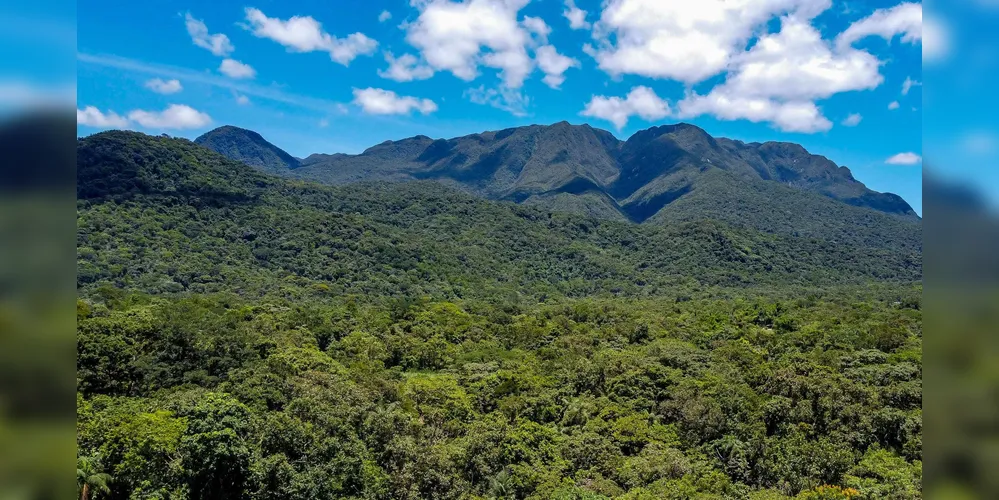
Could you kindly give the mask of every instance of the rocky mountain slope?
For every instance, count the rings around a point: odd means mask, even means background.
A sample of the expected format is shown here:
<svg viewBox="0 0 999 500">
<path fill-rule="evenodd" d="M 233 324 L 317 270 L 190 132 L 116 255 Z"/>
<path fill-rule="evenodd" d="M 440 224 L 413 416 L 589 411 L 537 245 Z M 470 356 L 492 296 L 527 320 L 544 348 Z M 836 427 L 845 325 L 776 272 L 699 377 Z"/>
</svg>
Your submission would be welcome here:
<svg viewBox="0 0 999 500">
<path fill-rule="evenodd" d="M 706 219 L 712 219 L 774 233 L 839 241 L 882 241 L 905 233 L 904 246 L 920 248 L 920 221 L 912 209 L 899 195 L 872 191 L 853 177 L 850 171 L 824 157 L 810 154 L 798 144 L 778 142 L 749 143 L 711 136 L 698 127 L 685 123 L 649 128 L 621 142 L 608 131 L 562 122 L 549 126 L 533 125 L 446 139 L 419 136 L 378 144 L 357 155 L 337 154 L 313 154 L 293 168 L 265 169 L 272 173 L 334 185 L 366 181 L 397 181 L 430 180 L 454 186 L 486 198 L 533 205 L 549 210 L 580 213 L 606 219 L 658 224 Z M 195 141 L 236 160 L 242 158 L 204 138 L 216 134 L 215 130 Z M 259 135 L 246 131 L 246 142 L 255 142 Z M 241 129 L 223 127 L 228 135 Z"/>
</svg>

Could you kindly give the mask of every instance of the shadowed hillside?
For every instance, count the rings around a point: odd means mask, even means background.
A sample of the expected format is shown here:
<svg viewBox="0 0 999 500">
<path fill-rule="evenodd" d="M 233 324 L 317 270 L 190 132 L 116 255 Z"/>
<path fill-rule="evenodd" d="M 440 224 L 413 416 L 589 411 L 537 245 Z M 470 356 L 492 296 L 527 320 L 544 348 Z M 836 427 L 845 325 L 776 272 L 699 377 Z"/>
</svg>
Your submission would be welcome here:
<svg viewBox="0 0 999 500">
<path fill-rule="evenodd" d="M 287 170 L 297 168 L 300 164 L 299 160 L 265 140 L 256 132 L 231 126 L 224 126 L 213 130 L 195 139 L 196 143 L 220 153 L 230 158 L 244 163 L 270 173 L 280 173 Z"/>
</svg>

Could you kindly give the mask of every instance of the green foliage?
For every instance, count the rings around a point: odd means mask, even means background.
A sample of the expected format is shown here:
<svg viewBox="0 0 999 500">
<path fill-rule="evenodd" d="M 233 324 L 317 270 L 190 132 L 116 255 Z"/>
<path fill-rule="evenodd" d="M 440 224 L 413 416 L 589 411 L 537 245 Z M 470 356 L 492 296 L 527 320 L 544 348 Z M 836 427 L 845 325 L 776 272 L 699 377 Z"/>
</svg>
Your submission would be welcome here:
<svg viewBox="0 0 999 500">
<path fill-rule="evenodd" d="M 92 498 L 98 498 L 103 495 L 110 494 L 109 484 L 112 478 L 109 474 L 103 472 L 99 472 L 99 460 L 91 457 L 78 457 L 76 474 L 77 482 L 77 489 L 81 500 L 86 500 Z"/>
<path fill-rule="evenodd" d="M 433 184 L 326 188 L 273 179 L 184 141 L 117 132 L 80 141 L 78 324 L 78 484 L 91 498 L 350 499 L 430 498 L 661 499 L 920 498 L 922 461 L 922 375 L 921 286 L 901 282 L 919 278 L 919 265 L 893 250 L 843 246 L 800 238 L 774 236 L 705 221 L 664 228 L 617 223 L 480 200 Z"/>
<path fill-rule="evenodd" d="M 277 173 L 298 167 L 300 162 L 289 154 L 266 141 L 260 135 L 255 132 L 231 126 L 224 126 L 215 129 L 197 138 L 194 142 L 219 153 L 229 158 L 237 160 L 267 172 Z"/>
<path fill-rule="evenodd" d="M 708 287 L 861 284 L 874 280 L 904 282 L 921 279 L 919 248 L 896 248 L 890 245 L 854 245 L 830 240 L 765 233 L 702 219 L 659 227 L 601 220 L 577 215 L 548 213 L 531 207 L 486 201 L 434 183 L 324 187 L 271 178 L 186 141 L 124 132 L 108 132 L 82 139 L 78 148 L 78 284 L 86 296 L 108 287 L 141 290 L 159 294 L 228 292 L 242 295 L 293 297 L 311 301 L 351 294 L 368 301 L 378 297 L 505 298 L 509 301 L 602 295 L 640 297 L 696 295 Z"/>
<path fill-rule="evenodd" d="M 132 293 L 88 304 L 94 313 L 80 320 L 80 358 L 92 366 L 113 366 L 131 377 L 132 384 L 111 384 L 102 370 L 80 370 L 79 437 L 81 456 L 97 456 L 113 478 L 111 496 L 230 498 L 462 498 L 728 498 L 757 492 L 755 498 L 836 498 L 825 485 L 856 489 L 863 498 L 918 498 L 921 481 L 921 400 L 919 359 L 905 353 L 920 347 L 920 310 L 896 305 L 899 292 L 857 291 L 836 292 L 814 300 L 775 300 L 764 295 L 742 299 L 698 299 L 689 301 L 585 299 L 516 308 L 509 317 L 474 301 L 422 301 L 400 317 L 390 304 L 357 308 L 348 303 L 320 306 L 273 299 L 264 307 L 225 295 L 167 298 Z M 421 339 L 436 339 L 447 353 L 430 367 L 393 352 L 410 348 Z M 863 334 L 887 324 L 906 332 L 901 346 L 892 349 Z M 100 344 L 103 338 L 117 347 L 122 330 L 136 337 L 126 355 Z M 792 319 L 778 334 L 761 314 Z M 337 333 L 324 352 L 316 340 L 326 328 Z M 171 352 L 184 352 L 201 364 L 177 363 Z M 329 324 L 302 325 L 304 315 L 320 316 Z M 220 338 L 220 323 L 231 333 Z M 539 331 L 525 335 L 528 324 Z"/>
</svg>

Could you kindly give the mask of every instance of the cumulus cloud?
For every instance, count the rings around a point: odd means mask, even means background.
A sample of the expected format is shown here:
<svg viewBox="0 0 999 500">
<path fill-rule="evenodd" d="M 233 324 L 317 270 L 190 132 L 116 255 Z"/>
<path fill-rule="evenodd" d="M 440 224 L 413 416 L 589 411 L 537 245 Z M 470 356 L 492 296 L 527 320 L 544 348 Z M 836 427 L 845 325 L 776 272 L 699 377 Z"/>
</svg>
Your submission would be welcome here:
<svg viewBox="0 0 999 500">
<path fill-rule="evenodd" d="M 378 74 L 383 78 L 389 79 L 400 82 L 406 82 L 416 80 L 423 80 L 431 78 L 434 74 L 434 69 L 422 62 L 415 56 L 411 54 L 405 54 L 397 58 L 390 52 L 385 52 L 385 59 L 389 66 L 386 70 L 379 70 Z"/>
<path fill-rule="evenodd" d="M 734 2 L 723 0 L 681 1 L 637 0 L 608 0 L 593 30 L 599 45 L 594 52 L 600 68 L 611 75 L 632 74 L 655 78 L 673 79 L 690 84 L 699 82 L 725 71 L 734 56 L 742 52 L 756 31 L 774 17 L 783 13 L 794 12 L 802 19 L 808 19 L 828 8 L 828 0 L 772 0 L 757 2 Z"/>
<path fill-rule="evenodd" d="M 539 68 L 547 75 L 542 79 L 549 87 L 557 89 L 565 80 L 564 72 L 572 67 L 580 67 L 579 61 L 573 58 L 568 57 L 558 53 L 554 46 L 550 45 L 545 45 L 540 47 L 536 51 L 535 55 Z"/>
<path fill-rule="evenodd" d="M 590 23 L 586 21 L 587 11 L 578 8 L 573 0 L 565 0 L 565 10 L 563 11 L 563 15 L 569 22 L 570 28 L 575 30 L 584 29 L 590 29 L 591 25 Z"/>
<path fill-rule="evenodd" d="M 917 86 L 921 86 L 922 84 L 921 82 L 913 80 L 909 77 L 907 77 L 903 83 L 901 92 L 903 96 L 908 94 L 912 87 Z"/>
<path fill-rule="evenodd" d="M 730 58 L 729 71 L 724 82 L 716 86 L 706 95 L 691 94 L 679 103 L 681 116 L 688 117 L 709 114 L 725 120 L 745 119 L 754 122 L 768 122 L 781 130 L 789 132 L 814 133 L 829 130 L 833 124 L 821 112 L 815 102 L 843 92 L 874 89 L 884 81 L 879 71 L 880 61 L 870 53 L 849 47 L 837 48 L 825 40 L 809 20 L 799 15 L 790 15 L 782 18 L 779 32 L 761 35 L 751 49 Z"/>
<path fill-rule="evenodd" d="M 128 119 L 135 122 L 144 127 L 154 129 L 190 129 L 203 127 L 211 123 L 211 119 L 208 114 L 200 112 L 189 106 L 178 104 L 170 104 L 164 111 L 133 110 L 128 115 Z"/>
<path fill-rule="evenodd" d="M 735 70 L 729 75 L 725 85 L 728 90 L 738 95 L 750 97 L 767 97 L 785 100 L 806 100 L 827 98 L 837 93 L 875 88 L 884 81 L 879 72 L 879 60 L 869 53 L 850 48 L 834 51 L 809 22 L 793 16 L 782 18 L 781 30 L 777 33 L 765 35 L 746 53 L 734 58 Z"/>
<path fill-rule="evenodd" d="M 109 128 L 120 129 L 127 128 L 129 124 L 128 119 L 119 115 L 112 111 L 104 112 L 93 106 L 87 106 L 83 109 L 77 109 L 77 118 L 78 124 L 96 128 Z"/>
<path fill-rule="evenodd" d="M 854 113 L 847 116 L 841 123 L 843 126 L 850 127 L 854 127 L 860 124 L 862 120 L 862 115 L 858 113 Z"/>
<path fill-rule="evenodd" d="M 248 27 L 256 37 L 270 39 L 286 47 L 291 52 L 308 52 L 319 51 L 328 52 L 333 61 L 346 66 L 358 56 L 374 54 L 378 44 L 376 41 L 359 32 L 351 34 L 344 38 L 338 38 L 323 31 L 321 23 L 308 16 L 294 16 L 287 20 L 267 17 L 263 12 L 255 8 L 247 8 L 245 12 Z"/>
<path fill-rule="evenodd" d="M 901 104 L 897 101 L 892 101 L 894 102 L 889 103 L 888 108 L 890 110 L 895 110 L 899 109 L 900 105 Z"/>
<path fill-rule="evenodd" d="M 391 19 L 392 18 L 392 14 L 388 11 L 387 10 L 383 10 L 378 17 L 379 22 L 385 22 Z"/>
<path fill-rule="evenodd" d="M 915 165 L 922 162 L 921 156 L 912 152 L 904 152 L 892 156 L 885 161 L 886 164 L 895 165 Z"/>
<path fill-rule="evenodd" d="M 729 94 L 723 89 L 717 89 L 704 96 L 693 94 L 678 103 L 680 118 L 689 118 L 709 114 L 723 120 L 736 120 L 743 119 L 756 123 L 765 121 L 786 132 L 811 133 L 826 131 L 832 128 L 832 123 L 824 117 L 815 103 L 810 101 L 793 101 L 783 102 L 768 98 L 750 97 Z"/>
<path fill-rule="evenodd" d="M 474 80 L 479 74 L 478 67 L 482 65 L 499 70 L 504 85 L 511 89 L 519 89 L 535 66 L 526 48 L 531 42 L 531 32 L 517 20 L 518 11 L 526 4 L 527 0 L 471 0 L 461 3 L 455 3 L 448 0 L 419 0 L 412 3 L 420 12 L 418 18 L 407 26 L 406 40 L 420 51 L 423 58 L 434 70 L 451 72 L 455 76 L 466 81 Z"/>
<path fill-rule="evenodd" d="M 521 22 L 524 27 L 537 38 L 540 43 L 547 43 L 547 37 L 552 32 L 551 28 L 547 25 L 543 19 L 536 17 L 525 16 Z"/>
<path fill-rule="evenodd" d="M 399 96 L 395 92 L 382 89 L 366 88 L 366 89 L 353 89 L 354 104 L 358 105 L 365 113 L 381 115 L 402 114 L 408 114 L 415 110 L 426 115 L 439 109 L 432 100 L 406 96 Z"/>
<path fill-rule="evenodd" d="M 183 88 L 179 80 L 175 79 L 169 80 L 165 80 L 158 78 L 154 78 L 145 82 L 145 87 L 148 88 L 157 93 L 168 95 L 180 92 Z"/>
<path fill-rule="evenodd" d="M 464 94 L 473 103 L 492 106 L 492 107 L 506 111 L 516 116 L 527 116 L 527 108 L 531 100 L 522 92 L 517 90 L 502 87 L 498 89 L 487 88 L 483 85 L 479 87 L 468 89 Z"/>
<path fill-rule="evenodd" d="M 838 36 L 836 42 L 839 47 L 846 47 L 861 39 L 871 36 L 878 36 L 891 41 L 895 36 L 900 35 L 902 42 L 915 43 L 922 39 L 922 4 L 906 2 L 891 8 L 877 10 L 869 16 L 853 23 L 843 32 Z"/>
<path fill-rule="evenodd" d="M 632 116 L 637 116 L 647 121 L 662 119 L 670 114 L 670 105 L 662 99 L 650 88 L 643 86 L 638 86 L 633 88 L 625 98 L 600 96 L 593 96 L 580 115 L 606 120 L 614 124 L 618 130 L 622 129 Z"/>
<path fill-rule="evenodd" d="M 233 52 L 234 48 L 229 39 L 225 34 L 210 34 L 208 28 L 204 22 L 193 17 L 190 13 L 185 13 L 185 22 L 188 33 L 191 37 L 195 45 L 206 49 L 216 56 L 225 56 Z"/>
<path fill-rule="evenodd" d="M 219 68 L 220 72 L 231 78 L 238 79 L 247 79 L 254 78 L 257 72 L 249 65 L 233 59 L 224 59 Z"/>
<path fill-rule="evenodd" d="M 783 131 L 811 133 L 829 130 L 833 123 L 824 116 L 816 102 L 840 93 L 875 89 L 885 81 L 879 70 L 883 62 L 869 52 L 853 47 L 853 42 L 869 36 L 881 36 L 888 39 L 900 34 L 904 42 L 914 42 L 921 40 L 921 6 L 907 2 L 890 9 L 882 9 L 854 23 L 835 39 L 825 39 L 812 21 L 832 6 L 831 0 L 770 0 L 754 2 L 734 2 L 723 0 L 707 0 L 696 2 L 669 2 L 654 0 L 606 0 L 599 19 L 593 27 L 596 44 L 583 47 L 597 62 L 600 68 L 612 76 L 633 75 L 680 81 L 689 86 L 724 74 L 725 79 L 704 94 L 690 93 L 677 105 L 679 114 L 686 118 L 709 114 L 724 120 L 746 119 L 755 122 L 767 122 Z M 780 19 L 780 29 L 771 32 L 767 28 L 775 17 Z"/>
<path fill-rule="evenodd" d="M 245 95 L 238 95 L 237 94 L 236 99 L 237 104 L 242 105 L 246 105 L 250 104 L 250 102 L 249 98 Z"/>
</svg>

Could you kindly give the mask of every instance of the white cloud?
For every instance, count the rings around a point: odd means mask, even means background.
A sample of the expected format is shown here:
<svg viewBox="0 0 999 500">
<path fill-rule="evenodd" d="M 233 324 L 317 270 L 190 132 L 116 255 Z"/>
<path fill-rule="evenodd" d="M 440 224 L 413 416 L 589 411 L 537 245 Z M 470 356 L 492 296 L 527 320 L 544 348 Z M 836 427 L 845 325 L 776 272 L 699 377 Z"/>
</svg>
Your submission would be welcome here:
<svg viewBox="0 0 999 500">
<path fill-rule="evenodd" d="M 658 97 L 652 89 L 644 86 L 637 86 L 632 89 L 624 99 L 619 97 L 593 96 L 580 115 L 603 119 L 612 122 L 618 130 L 622 129 L 627 123 L 631 116 L 638 116 L 647 121 L 651 121 L 664 118 L 670 114 L 669 104 L 664 100 Z"/>
<path fill-rule="evenodd" d="M 779 129 L 786 132 L 813 133 L 830 130 L 833 124 L 824 116 L 813 101 L 795 101 L 783 102 L 772 99 L 756 97 L 747 97 L 729 94 L 723 89 L 717 89 L 704 96 L 693 94 L 678 103 L 680 118 L 689 118 L 709 114 L 723 120 L 734 120 L 745 119 L 755 123 L 762 122 L 769 122 Z"/>
<path fill-rule="evenodd" d="M 861 39 L 871 36 L 879 36 L 890 41 L 897 35 L 902 35 L 901 42 L 915 43 L 922 39 L 922 9 L 921 4 L 907 2 L 888 9 L 879 9 L 867 17 L 853 23 L 836 38 L 837 46 L 846 47 Z"/>
<path fill-rule="evenodd" d="M 875 89 L 885 80 L 880 73 L 881 61 L 871 53 L 851 47 L 851 38 L 879 33 L 875 21 L 856 24 L 841 44 L 825 39 L 812 21 L 832 6 L 831 0 L 770 0 L 748 1 L 706 0 L 695 2 L 647 0 L 607 0 L 593 31 L 597 46 L 584 46 L 584 51 L 596 59 L 601 69 L 614 76 L 629 74 L 681 81 L 689 86 L 723 74 L 726 78 L 703 95 L 690 91 L 677 105 L 679 116 L 689 118 L 707 114 L 723 120 L 744 120 L 769 123 L 782 131 L 812 133 L 830 130 L 834 124 L 822 114 L 816 102 L 844 92 Z M 780 29 L 771 33 L 768 28 L 775 16 L 780 18 Z M 892 28 L 905 29 L 905 23 L 891 21 Z M 906 32 L 905 40 L 916 36 Z M 900 15 L 892 13 L 892 21 Z M 900 19 L 906 19 L 904 9 Z"/>
<path fill-rule="evenodd" d="M 246 105 L 250 104 L 250 101 L 248 97 L 244 95 L 237 95 L 236 100 L 237 104 L 242 105 Z"/>
<path fill-rule="evenodd" d="M 724 120 L 745 119 L 754 122 L 768 122 L 781 130 L 789 132 L 814 133 L 829 130 L 833 123 L 825 117 L 815 102 L 843 92 L 874 89 L 884 81 L 879 71 L 880 61 L 870 53 L 849 47 L 834 48 L 807 19 L 796 14 L 781 18 L 781 27 L 778 32 L 762 35 L 750 50 L 730 57 L 729 70 L 725 82 L 716 86 L 706 95 L 689 94 L 679 105 L 681 117 L 694 117 L 704 114 L 710 114 Z"/>
<path fill-rule="evenodd" d="M 247 79 L 254 78 L 257 72 L 249 65 L 233 59 L 224 59 L 219 67 L 219 71 L 227 76 L 237 79 Z"/>
<path fill-rule="evenodd" d="M 901 92 L 903 96 L 908 94 L 912 87 L 917 86 L 922 86 L 921 82 L 913 80 L 909 77 L 907 77 L 903 83 Z"/>
<path fill-rule="evenodd" d="M 524 27 L 538 39 L 540 43 L 547 43 L 547 37 L 551 32 L 551 28 L 547 25 L 543 19 L 536 17 L 525 16 L 521 22 Z"/>
<path fill-rule="evenodd" d="M 946 24 L 934 17 L 928 16 L 923 19 L 922 34 L 923 32 L 922 50 L 922 58 L 924 63 L 933 63 L 945 59 L 950 54 L 951 42 L 950 31 Z"/>
<path fill-rule="evenodd" d="M 191 37 L 195 45 L 206 49 L 216 56 L 225 56 L 233 52 L 234 48 L 227 36 L 223 34 L 209 34 L 206 24 L 202 21 L 194 18 L 190 13 L 185 13 L 185 22 L 188 33 Z"/>
<path fill-rule="evenodd" d="M 145 86 L 157 93 L 168 95 L 180 92 L 183 88 L 179 80 L 175 79 L 169 80 L 165 80 L 158 78 L 154 78 L 145 82 Z"/>
<path fill-rule="evenodd" d="M 729 73 L 725 86 L 733 94 L 750 97 L 770 97 L 785 100 L 807 100 L 827 98 L 841 92 L 876 88 L 884 80 L 879 71 L 879 60 L 869 53 L 849 48 L 834 51 L 817 30 L 808 21 L 791 16 L 783 18 L 779 33 L 762 36 L 750 51 L 733 58 L 734 70 Z"/>
<path fill-rule="evenodd" d="M 910 152 L 904 152 L 892 156 L 885 161 L 886 164 L 895 165 L 915 165 L 921 163 L 922 159 L 920 155 Z"/>
<path fill-rule="evenodd" d="M 854 113 L 847 116 L 841 123 L 843 126 L 850 127 L 854 127 L 860 124 L 862 120 L 862 115 L 858 113 Z"/>
<path fill-rule="evenodd" d="M 587 11 L 578 8 L 573 0 L 565 0 L 565 10 L 563 11 L 563 15 L 569 22 L 570 28 L 574 30 L 585 29 L 590 29 L 591 25 L 590 23 L 586 21 Z"/>
<path fill-rule="evenodd" d="M 388 11 L 384 10 L 379 14 L 378 18 L 378 22 L 385 22 L 391 19 L 392 18 L 392 14 Z"/>
<path fill-rule="evenodd" d="M 888 108 L 890 110 L 895 110 L 899 109 L 900 105 L 901 104 L 897 101 L 892 101 L 894 102 L 889 103 Z"/>
<path fill-rule="evenodd" d="M 412 4 L 420 10 L 419 18 L 407 25 L 407 41 L 418 50 L 431 67 L 440 71 L 447 71 L 466 82 L 477 78 L 479 64 L 498 70 L 505 86 L 514 89 L 520 88 L 534 66 L 526 48 L 531 41 L 531 33 L 517 21 L 517 13 L 529 0 L 468 0 L 462 3 L 455 3 L 449 0 L 414 0 Z"/>
<path fill-rule="evenodd" d="M 318 125 L 321 128 L 325 128 L 329 126 L 329 122 L 328 119 L 324 118 L 319 120 Z"/>
<path fill-rule="evenodd" d="M 783 13 L 795 12 L 800 19 L 809 19 L 828 8 L 829 0 L 788 0 L 742 1 L 711 0 L 687 1 L 636 0 L 606 0 L 599 22 L 594 25 L 594 33 L 599 43 L 596 52 L 596 59 L 601 69 L 612 75 L 632 74 L 655 78 L 673 79 L 687 83 L 697 83 L 720 73 L 728 67 L 732 57 L 742 52 L 753 35 L 772 18 Z"/>
<path fill-rule="evenodd" d="M 351 34 L 344 38 L 338 38 L 323 31 L 321 23 L 308 16 L 295 16 L 285 21 L 277 18 L 269 18 L 259 9 L 247 8 L 245 12 L 249 27 L 255 36 L 270 39 L 286 47 L 289 51 L 302 52 L 324 51 L 329 53 L 333 61 L 346 66 L 360 55 L 370 55 L 374 53 L 378 45 L 376 41 L 359 32 Z"/>
<path fill-rule="evenodd" d="M 506 111 L 516 116 L 526 116 L 530 100 L 523 92 L 505 87 L 497 89 L 487 88 L 483 85 L 477 88 L 473 88 L 466 90 L 464 94 L 472 102 L 477 104 L 488 105 L 501 110 Z"/>
<path fill-rule="evenodd" d="M 536 50 L 535 56 L 540 69 L 547 75 L 542 79 L 549 87 L 557 89 L 565 80 L 564 72 L 572 67 L 580 67 L 579 61 L 573 58 L 568 57 L 558 53 L 554 46 L 550 45 L 544 45 Z"/>
<path fill-rule="evenodd" d="M 105 113 L 93 106 L 88 106 L 81 110 L 77 108 L 77 118 L 78 124 L 96 128 L 109 128 L 120 129 L 127 128 L 129 124 L 128 119 L 117 114 L 112 111 Z"/>
<path fill-rule="evenodd" d="M 135 122 L 144 127 L 154 129 L 182 129 L 201 128 L 211 123 L 210 115 L 198 111 L 186 105 L 176 104 L 170 104 L 165 110 L 161 111 L 132 110 L 128 115 L 128 119 Z"/>
<path fill-rule="evenodd" d="M 206 114 L 198 111 L 186 105 L 172 104 L 160 112 L 140 110 L 134 110 L 128 113 L 127 117 L 116 114 L 112 111 L 102 112 L 94 106 L 88 106 L 83 109 L 77 109 L 77 120 L 79 124 L 96 128 L 109 128 L 122 129 L 127 128 L 134 122 L 146 128 L 155 129 L 183 129 L 203 127 L 211 123 L 211 118 Z"/>
<path fill-rule="evenodd" d="M 381 115 L 398 114 L 408 114 L 415 110 L 423 114 L 428 114 L 438 110 L 437 106 L 432 100 L 406 96 L 399 96 L 394 92 L 386 90 L 373 88 L 359 89 L 354 88 L 353 92 L 354 98 L 354 104 L 360 106 L 365 113 Z"/>
<path fill-rule="evenodd" d="M 411 54 L 404 54 L 396 59 L 391 52 L 385 52 L 385 59 L 389 66 L 386 70 L 379 70 L 378 75 L 384 78 L 400 82 L 406 82 L 416 80 L 423 80 L 431 78 L 434 74 L 434 69 L 424 63 L 420 62 L 417 57 Z"/>
</svg>

